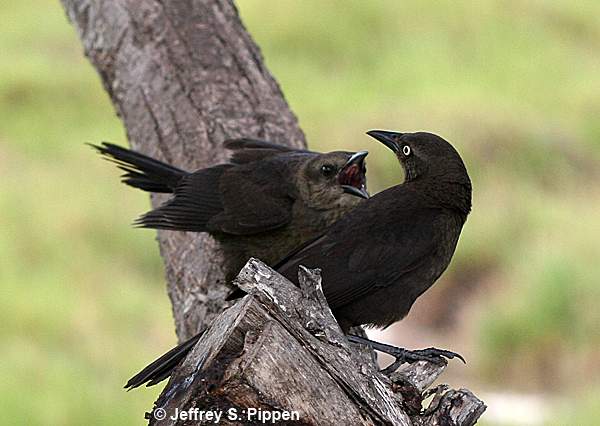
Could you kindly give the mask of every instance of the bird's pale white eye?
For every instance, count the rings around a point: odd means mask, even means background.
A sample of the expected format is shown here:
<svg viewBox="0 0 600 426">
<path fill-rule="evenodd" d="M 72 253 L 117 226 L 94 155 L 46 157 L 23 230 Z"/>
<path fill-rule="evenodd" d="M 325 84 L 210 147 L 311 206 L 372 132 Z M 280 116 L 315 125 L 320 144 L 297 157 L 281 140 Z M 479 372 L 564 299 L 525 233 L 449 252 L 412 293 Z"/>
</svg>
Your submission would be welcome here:
<svg viewBox="0 0 600 426">
<path fill-rule="evenodd" d="M 404 145 L 402 149 L 404 156 L 409 156 L 411 154 L 411 150 L 410 146 L 406 145 Z"/>
</svg>

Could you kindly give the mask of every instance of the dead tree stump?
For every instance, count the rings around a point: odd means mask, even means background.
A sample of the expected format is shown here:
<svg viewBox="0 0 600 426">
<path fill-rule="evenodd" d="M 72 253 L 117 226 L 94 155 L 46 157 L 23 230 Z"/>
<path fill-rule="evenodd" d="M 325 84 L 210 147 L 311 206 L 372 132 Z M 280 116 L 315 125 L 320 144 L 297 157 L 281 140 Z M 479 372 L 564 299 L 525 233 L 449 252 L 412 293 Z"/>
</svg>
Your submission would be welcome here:
<svg viewBox="0 0 600 426">
<path fill-rule="evenodd" d="M 473 425 L 485 409 L 485 405 L 468 390 L 449 390 L 443 386 L 426 391 L 447 366 L 422 361 L 405 367 L 388 377 L 382 375 L 370 357 L 366 357 L 346 340 L 327 304 L 321 289 L 321 280 L 318 272 L 302 268 L 299 272 L 299 288 L 259 261 L 252 258 L 237 277 L 237 284 L 249 294 L 218 316 L 192 351 L 172 376 L 149 416 L 153 425 L 175 425 L 195 423 L 200 412 L 214 410 L 222 413 L 221 424 L 259 423 L 258 411 L 270 416 L 288 416 L 284 424 L 329 425 Z M 422 401 L 430 392 L 434 397 L 428 407 L 422 410 Z M 187 420 L 181 419 L 181 411 Z"/>
</svg>

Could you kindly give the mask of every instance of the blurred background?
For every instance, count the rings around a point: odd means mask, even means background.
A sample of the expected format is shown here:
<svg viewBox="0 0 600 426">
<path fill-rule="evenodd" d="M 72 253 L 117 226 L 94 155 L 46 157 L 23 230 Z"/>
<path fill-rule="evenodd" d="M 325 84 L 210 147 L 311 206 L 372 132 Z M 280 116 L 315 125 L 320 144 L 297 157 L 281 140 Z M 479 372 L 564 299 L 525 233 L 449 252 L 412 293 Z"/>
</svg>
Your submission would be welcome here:
<svg viewBox="0 0 600 426">
<path fill-rule="evenodd" d="M 481 424 L 596 425 L 600 416 L 600 185 L 600 4 L 597 0 L 565 1 L 520 0 L 364 2 L 243 0 L 239 4 L 241 14 L 298 117 L 313 150 L 369 149 L 369 188 L 375 193 L 401 178 L 392 156 L 363 133 L 371 128 L 435 132 L 453 142 L 465 160 L 474 183 L 474 205 L 450 269 L 429 293 L 420 299 L 406 321 L 373 336 L 408 347 L 445 347 L 465 355 L 468 366 L 453 361 L 444 381 L 471 389 L 491 405 Z M 130 221 L 149 207 L 148 196 L 120 185 L 116 168 L 102 161 L 84 142 L 110 141 L 126 145 L 123 129 L 57 0 L 0 0 L 0 284 L 0 332 L 3 355 L 0 364 L 0 406 L 3 424 L 140 424 L 160 388 L 124 393 L 121 388 L 132 373 L 176 342 L 154 231 L 132 230 Z"/>
</svg>

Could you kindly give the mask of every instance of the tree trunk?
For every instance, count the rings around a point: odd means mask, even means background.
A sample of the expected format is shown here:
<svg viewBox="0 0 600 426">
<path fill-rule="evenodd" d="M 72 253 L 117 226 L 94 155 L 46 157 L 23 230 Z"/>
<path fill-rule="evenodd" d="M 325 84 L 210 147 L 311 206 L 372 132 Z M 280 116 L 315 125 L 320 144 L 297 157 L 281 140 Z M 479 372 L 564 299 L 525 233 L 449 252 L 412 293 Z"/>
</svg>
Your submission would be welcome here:
<svg viewBox="0 0 600 426">
<path fill-rule="evenodd" d="M 194 424 L 193 419 L 159 419 L 156 414 L 163 408 L 169 417 L 179 410 L 220 409 L 248 415 L 251 407 L 268 413 L 298 411 L 301 415 L 296 424 L 325 424 L 472 425 L 486 407 L 467 390 L 448 390 L 442 387 L 435 388 L 433 401 L 424 412 L 421 406 L 426 390 L 446 366 L 417 362 L 385 378 L 366 354 L 349 345 L 330 312 L 321 291 L 319 275 L 307 270 L 300 271 L 300 290 L 257 260 L 250 260 L 238 278 L 238 283 L 252 294 L 223 312 L 225 294 L 222 255 L 215 241 L 203 234 L 159 231 L 158 238 L 167 273 L 167 285 L 180 341 L 211 325 L 195 348 L 177 369 L 156 404 L 151 424 Z M 62 0 L 69 17 L 78 31 L 87 55 L 100 75 L 127 132 L 131 145 L 137 150 L 187 170 L 202 168 L 227 160 L 220 142 L 235 137 L 256 137 L 295 147 L 305 147 L 304 137 L 275 80 L 265 68 L 259 50 L 246 32 L 230 0 Z M 155 206 L 165 199 L 157 195 L 152 200 Z"/>
<path fill-rule="evenodd" d="M 132 148 L 187 170 L 196 170 L 227 160 L 221 144 L 225 139 L 239 137 L 256 137 L 295 147 L 305 147 L 304 136 L 278 85 L 264 65 L 259 49 L 245 30 L 231 0 L 61 0 L 83 43 L 86 54 L 97 70 L 119 116 L 123 120 Z M 222 310 L 226 288 L 223 284 L 222 256 L 215 241 L 205 234 L 159 231 L 158 240 L 166 268 L 168 293 L 171 300 L 179 341 L 186 339 L 208 324 Z M 153 206 L 164 201 L 164 196 L 154 196 Z"/>
</svg>

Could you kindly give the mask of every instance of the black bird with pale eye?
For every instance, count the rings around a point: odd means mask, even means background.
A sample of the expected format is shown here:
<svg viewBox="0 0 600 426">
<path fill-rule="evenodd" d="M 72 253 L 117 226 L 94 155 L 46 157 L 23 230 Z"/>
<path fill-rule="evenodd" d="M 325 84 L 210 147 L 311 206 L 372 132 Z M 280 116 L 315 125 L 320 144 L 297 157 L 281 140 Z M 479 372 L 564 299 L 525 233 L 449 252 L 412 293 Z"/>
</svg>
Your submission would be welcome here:
<svg viewBox="0 0 600 426">
<path fill-rule="evenodd" d="M 394 152 L 405 172 L 405 182 L 380 192 L 362 203 L 335 223 L 324 233 L 287 256 L 275 268 L 293 282 L 297 282 L 298 265 L 321 269 L 323 292 L 334 315 L 345 334 L 354 326 L 364 325 L 377 328 L 385 328 L 406 316 L 416 299 L 434 283 L 448 266 L 455 250 L 462 228 L 471 209 L 471 182 L 462 159 L 452 145 L 439 136 L 429 133 L 400 133 L 377 130 L 368 132 L 370 136 L 383 143 Z M 126 386 L 132 388 L 145 383 L 152 385 L 167 377 L 180 361 L 193 347 L 196 342 L 191 340 L 175 348 L 151 364 L 130 380 Z M 350 335 L 350 341 L 366 344 L 396 357 L 395 366 L 403 362 L 411 362 L 421 359 L 437 361 L 443 356 L 449 358 L 461 356 L 453 352 L 433 348 L 412 352 Z"/>
<path fill-rule="evenodd" d="M 339 220 L 324 234 L 291 255 L 278 266 L 278 271 L 288 278 L 294 280 L 299 265 L 322 270 L 323 290 L 328 302 L 342 329 L 347 332 L 350 327 L 360 325 L 384 328 L 401 319 L 406 315 L 417 298 L 431 286 L 448 266 L 455 250 L 462 228 L 471 209 L 471 182 L 462 159 L 452 145 L 437 135 L 426 133 L 400 133 L 370 130 L 369 135 L 383 143 L 394 152 L 405 171 L 405 182 L 380 192 Z"/>
<path fill-rule="evenodd" d="M 134 151 L 106 142 L 100 146 L 92 145 L 96 150 L 123 170 L 122 181 L 130 186 L 154 193 L 173 193 L 173 197 L 157 208 L 141 216 L 135 223 L 138 227 L 179 231 L 208 232 L 221 243 L 225 261 L 224 268 L 227 282 L 233 279 L 250 257 L 256 257 L 268 264 L 273 264 L 300 245 L 320 234 L 330 225 L 367 198 L 365 157 L 369 153 L 339 151 L 323 153 L 294 149 L 264 141 L 249 139 L 236 139 L 224 142 L 224 146 L 232 152 L 230 163 L 217 165 L 190 173 Z"/>
</svg>

